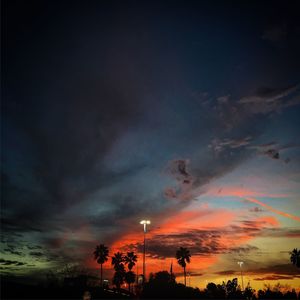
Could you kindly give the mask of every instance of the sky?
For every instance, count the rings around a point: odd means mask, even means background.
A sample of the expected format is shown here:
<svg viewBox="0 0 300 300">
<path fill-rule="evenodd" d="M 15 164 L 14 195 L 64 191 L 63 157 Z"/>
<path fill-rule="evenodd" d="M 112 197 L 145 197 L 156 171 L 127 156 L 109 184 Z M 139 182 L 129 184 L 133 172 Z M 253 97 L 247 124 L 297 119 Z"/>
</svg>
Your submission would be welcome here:
<svg viewBox="0 0 300 300">
<path fill-rule="evenodd" d="M 243 261 L 244 282 L 259 288 L 266 284 L 282 283 L 300 289 L 300 271 L 290 263 L 289 252 L 300 247 L 300 144 L 299 140 L 300 118 L 300 16 L 296 1 L 91 1 L 12 1 L 3 1 L 1 136 L 1 275 L 29 278 L 62 268 L 67 264 L 75 264 L 88 269 L 99 270 L 92 254 L 96 244 L 103 243 L 110 248 L 110 252 L 135 250 L 139 255 L 137 271 L 142 272 L 143 229 L 139 222 L 142 218 L 151 220 L 147 237 L 147 273 L 170 269 L 171 262 L 178 281 L 182 282 L 182 268 L 176 264 L 175 253 L 179 246 L 187 247 L 193 256 L 188 266 L 189 284 L 203 288 L 210 281 L 219 282 L 241 276 L 237 261 Z M 111 265 L 109 261 L 104 267 L 105 276 L 111 276 Z"/>
</svg>

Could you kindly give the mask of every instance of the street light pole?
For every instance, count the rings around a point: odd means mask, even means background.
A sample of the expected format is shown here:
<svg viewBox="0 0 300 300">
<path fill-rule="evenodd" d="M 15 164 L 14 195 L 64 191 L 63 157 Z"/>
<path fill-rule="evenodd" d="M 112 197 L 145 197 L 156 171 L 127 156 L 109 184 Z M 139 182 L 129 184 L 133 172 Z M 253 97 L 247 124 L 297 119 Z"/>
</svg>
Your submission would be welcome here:
<svg viewBox="0 0 300 300">
<path fill-rule="evenodd" d="M 240 267 L 241 273 L 242 287 L 243 292 L 244 290 L 243 275 L 242 270 L 242 265 L 245 263 L 243 261 L 239 261 L 237 262 Z"/>
<path fill-rule="evenodd" d="M 146 270 L 145 258 L 146 248 L 146 239 L 147 225 L 151 224 L 150 220 L 143 220 L 139 223 L 143 225 L 144 231 L 143 229 L 144 233 L 144 237 L 143 254 L 143 283 L 145 282 Z"/>
</svg>

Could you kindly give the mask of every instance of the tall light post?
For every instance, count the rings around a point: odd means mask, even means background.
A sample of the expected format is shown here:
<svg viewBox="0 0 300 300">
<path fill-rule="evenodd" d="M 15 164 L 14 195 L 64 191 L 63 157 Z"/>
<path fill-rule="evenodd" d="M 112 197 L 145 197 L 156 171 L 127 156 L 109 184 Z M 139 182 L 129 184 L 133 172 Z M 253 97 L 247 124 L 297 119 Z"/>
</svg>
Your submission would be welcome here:
<svg viewBox="0 0 300 300">
<path fill-rule="evenodd" d="M 144 230 L 144 237 L 143 254 L 143 284 L 145 281 L 146 271 L 145 260 L 146 244 L 146 237 L 147 229 L 147 225 L 151 224 L 150 220 L 143 220 L 139 222 L 141 223 L 139 224 L 142 224 L 144 229 L 143 232 Z"/>
<path fill-rule="evenodd" d="M 243 292 L 244 290 L 243 275 L 242 271 L 242 267 L 244 263 L 243 261 L 239 261 L 237 262 L 240 267 L 241 273 L 242 287 Z"/>
</svg>

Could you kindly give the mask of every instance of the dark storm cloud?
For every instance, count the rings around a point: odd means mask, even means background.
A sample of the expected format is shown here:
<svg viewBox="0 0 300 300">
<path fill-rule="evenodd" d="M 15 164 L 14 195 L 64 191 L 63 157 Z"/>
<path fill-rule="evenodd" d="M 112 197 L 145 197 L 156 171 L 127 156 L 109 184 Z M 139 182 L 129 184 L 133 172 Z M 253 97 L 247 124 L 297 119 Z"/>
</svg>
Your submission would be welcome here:
<svg viewBox="0 0 300 300">
<path fill-rule="evenodd" d="M 29 245 L 25 246 L 30 250 L 33 250 L 42 249 L 42 247 L 37 245 Z"/>
<path fill-rule="evenodd" d="M 44 255 L 44 253 L 35 251 L 33 251 L 29 253 L 31 256 L 38 257 L 43 257 Z"/>
<path fill-rule="evenodd" d="M 7 249 L 4 249 L 4 252 L 19 256 L 23 255 L 21 254 L 23 253 L 19 251 L 15 251 L 9 248 L 5 248 Z"/>
<path fill-rule="evenodd" d="M 25 188 L 21 188 L 9 178 L 3 187 L 5 203 L 4 217 L 2 221 L 4 231 L 41 231 L 50 228 L 59 228 L 63 222 L 57 223 L 56 219 L 72 205 L 85 202 L 88 197 L 102 187 L 106 188 L 116 183 L 126 177 L 140 171 L 145 165 L 132 165 L 125 169 L 113 171 L 107 166 L 103 166 L 103 160 L 111 146 L 129 126 L 133 126 L 137 119 L 139 110 L 135 92 L 130 91 L 130 87 L 120 88 L 109 82 L 101 83 L 96 82 L 87 84 L 88 78 L 72 79 L 77 81 L 72 90 L 64 91 L 59 101 L 54 103 L 48 99 L 33 103 L 38 113 L 31 115 L 22 113 L 26 103 L 18 103 L 20 109 L 15 111 L 10 106 L 6 107 L 6 114 L 17 121 L 16 125 L 21 136 L 25 136 L 30 145 L 31 153 L 28 154 L 33 157 L 33 165 L 28 172 L 35 182 Z M 114 198 L 114 205 L 119 209 L 115 216 L 127 216 L 136 205 L 122 205 L 122 196 Z M 109 224 L 108 220 L 114 218 L 114 212 L 99 224 Z M 8 150 L 4 155 L 10 156 Z M 105 207 L 105 201 L 101 201 Z"/>
<path fill-rule="evenodd" d="M 94 43 L 99 50 L 93 49 L 93 54 L 84 56 L 79 49 L 71 47 L 72 42 L 82 41 L 86 35 L 81 33 L 67 42 L 64 36 L 70 28 L 64 22 L 64 16 L 57 12 L 58 22 L 65 24 L 59 29 L 49 25 L 53 22 L 47 12 L 52 10 L 52 4 L 36 7 L 45 18 L 40 28 L 51 28 L 44 37 L 38 37 L 36 30 L 40 18 L 34 19 L 31 24 L 26 24 L 33 30 L 23 33 L 28 38 L 23 50 L 24 57 L 17 52 L 14 60 L 10 57 L 12 52 L 7 53 L 7 85 L 5 91 L 8 98 L 3 104 L 3 113 L 5 117 L 4 138 L 7 148 L 3 154 L 7 179 L 4 185 L 5 229 L 13 225 L 24 231 L 37 228 L 44 229 L 55 216 L 60 215 L 71 206 L 85 201 L 92 193 L 97 191 L 102 187 L 107 187 L 142 169 L 144 165 L 131 165 L 121 170 L 111 170 L 109 164 L 104 164 L 104 159 L 111 147 L 128 128 L 134 126 L 142 113 L 140 102 L 141 95 L 139 83 L 128 76 L 124 76 L 114 64 L 118 62 L 102 63 L 100 58 L 105 60 L 106 52 L 101 42 Z M 11 48 L 11 36 L 20 34 L 18 26 L 13 25 L 15 16 L 10 15 L 9 24 L 15 31 L 7 37 Z M 44 41 L 48 46 L 40 50 L 40 56 L 34 57 L 32 49 Z M 33 63 L 26 70 L 19 67 L 24 58 Z M 8 11 L 11 15 L 15 8 L 10 5 Z M 23 187 L 19 181 L 24 181 Z M 12 165 L 14 158 L 16 163 Z M 19 74 L 14 78 L 15 73 Z"/>
<path fill-rule="evenodd" d="M 202 256 L 231 253 L 246 254 L 257 252 L 260 250 L 257 247 L 248 245 L 233 247 L 222 242 L 223 237 L 234 239 L 240 235 L 255 236 L 260 235 L 260 233 L 264 231 L 264 228 L 244 228 L 231 226 L 220 230 L 200 230 L 194 229 L 183 233 L 155 235 L 149 239 L 147 246 L 147 253 L 154 258 L 174 257 L 174 249 L 180 245 L 189 249 L 192 255 L 198 255 Z M 143 245 L 138 243 L 139 244 L 125 246 L 124 249 L 132 247 L 136 248 L 142 252 Z"/>
<path fill-rule="evenodd" d="M 224 238 L 230 240 L 238 240 L 240 236 L 255 237 L 288 237 L 297 239 L 300 235 L 300 231 L 298 229 L 288 228 L 269 228 L 264 221 L 242 221 L 239 226 L 235 225 L 228 226 L 224 228 L 215 230 L 197 230 L 199 229 L 189 230 L 181 233 L 167 234 L 158 234 L 149 238 L 147 245 L 147 253 L 154 258 L 159 258 L 174 257 L 174 250 L 180 245 L 189 249 L 192 255 L 207 256 L 205 255 L 227 254 L 252 255 L 261 253 L 258 247 L 250 245 L 234 246 L 223 242 Z M 125 252 L 129 249 L 143 251 L 143 244 L 137 243 L 138 244 L 125 245 L 123 249 Z"/>
<path fill-rule="evenodd" d="M 92 249 L 99 240 L 109 244 L 136 226 L 136 220 L 147 215 L 154 221 L 176 213 L 202 192 L 207 183 L 233 170 L 253 154 L 248 147 L 263 133 L 268 121 L 258 117 L 298 104 L 297 91 L 287 83 L 283 89 L 264 88 L 244 97 L 244 91 L 228 91 L 224 74 L 231 74 L 236 65 L 247 59 L 252 59 L 255 48 L 246 51 L 237 41 L 245 36 L 244 32 L 232 33 L 228 26 L 228 15 L 223 21 L 216 15 L 217 20 L 224 23 L 224 35 L 214 29 L 215 23 L 199 17 L 199 4 L 188 4 L 188 9 L 183 9 L 174 3 L 174 12 L 164 3 L 150 7 L 142 5 L 133 10 L 121 5 L 97 3 L 84 6 L 73 3 L 71 11 L 68 4 L 62 2 L 59 7 L 50 1 L 31 6 L 21 2 L 9 5 L 8 10 L 4 71 L 6 76 L 3 106 L 3 148 L 1 169 L 2 223 L 4 242 L 11 242 L 18 246 L 25 245 L 36 254 L 46 246 L 45 259 L 60 261 L 85 258 L 84 249 Z M 196 253 L 243 251 L 248 249 L 224 249 L 218 240 L 218 233 L 203 232 L 189 232 L 188 239 Z M 253 78 L 234 74 L 231 79 L 235 86 L 253 86 Z M 169 254 L 161 235 L 152 241 L 162 257 Z M 244 230 L 254 235 L 260 230 L 249 223 Z M 184 236 L 171 236 L 167 241 L 172 245 L 172 238 L 185 242 Z M 201 38 L 199 45 L 194 43 L 195 35 Z M 199 33 L 199 28 L 211 28 L 207 32 Z M 239 56 L 248 51 L 252 56 Z M 171 198 L 188 201 L 167 201 Z M 291 83 L 295 79 L 285 74 Z M 153 245 L 152 256 L 157 251 Z M 249 20 L 252 29 L 253 16 Z M 212 53 L 221 48 L 217 55 Z M 193 244 L 198 237 L 198 245 Z M 248 16 L 247 8 L 243 13 Z M 88 231 L 79 231 L 86 227 Z M 243 77 L 243 84 L 238 80 Z"/>
<path fill-rule="evenodd" d="M 10 260 L 6 260 L 1 258 L 0 260 L 0 264 L 6 266 L 21 266 L 26 265 L 26 263 L 18 261 Z"/>
</svg>

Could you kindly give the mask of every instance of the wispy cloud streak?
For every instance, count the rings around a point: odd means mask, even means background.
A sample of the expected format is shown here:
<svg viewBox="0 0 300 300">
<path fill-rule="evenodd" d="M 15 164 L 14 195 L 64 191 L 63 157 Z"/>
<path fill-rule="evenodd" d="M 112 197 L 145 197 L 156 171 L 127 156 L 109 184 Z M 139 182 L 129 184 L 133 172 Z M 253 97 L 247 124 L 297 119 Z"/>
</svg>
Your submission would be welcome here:
<svg viewBox="0 0 300 300">
<path fill-rule="evenodd" d="M 300 217 L 284 212 L 274 208 L 272 206 L 268 205 L 263 202 L 259 201 L 258 199 L 252 198 L 246 197 L 248 198 L 243 198 L 246 200 L 257 204 L 267 209 L 268 210 L 277 214 L 294 220 L 300 222 Z"/>
</svg>

